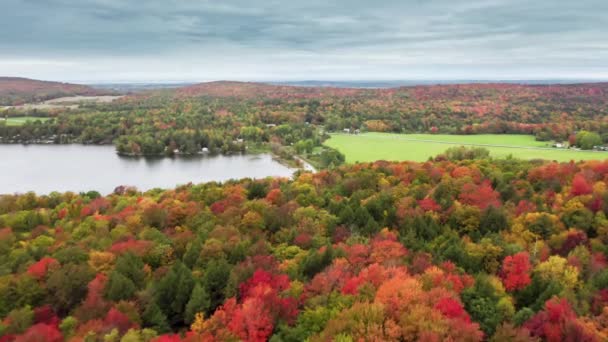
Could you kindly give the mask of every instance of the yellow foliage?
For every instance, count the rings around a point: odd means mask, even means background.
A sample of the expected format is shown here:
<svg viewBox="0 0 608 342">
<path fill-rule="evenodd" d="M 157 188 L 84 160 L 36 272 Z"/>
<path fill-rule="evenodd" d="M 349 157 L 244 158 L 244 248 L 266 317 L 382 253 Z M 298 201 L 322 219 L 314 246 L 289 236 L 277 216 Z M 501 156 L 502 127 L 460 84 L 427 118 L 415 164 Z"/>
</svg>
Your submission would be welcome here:
<svg viewBox="0 0 608 342">
<path fill-rule="evenodd" d="M 593 186 L 593 193 L 598 194 L 602 194 L 606 192 L 607 191 L 607 187 L 605 182 L 601 181 L 597 181 Z"/>
<path fill-rule="evenodd" d="M 527 247 L 534 243 L 537 240 L 541 238 L 536 234 L 526 229 L 522 222 L 518 219 L 511 227 L 510 231 L 506 231 L 500 232 L 506 242 L 512 243 Z"/>
<path fill-rule="evenodd" d="M 196 313 L 194 321 L 191 325 L 190 327 L 191 331 L 192 331 L 198 334 L 202 333 L 204 331 L 206 324 L 205 318 L 203 313 L 199 312 L 200 313 Z"/>
<path fill-rule="evenodd" d="M 109 272 L 112 268 L 114 264 L 116 256 L 113 253 L 100 251 L 91 251 L 89 254 L 89 258 L 88 265 L 92 268 L 97 272 L 105 272 L 103 273 Z"/>
<path fill-rule="evenodd" d="M 127 217 L 125 221 L 127 226 L 131 232 L 137 232 L 142 226 L 142 221 L 140 216 L 138 215 L 132 215 Z"/>
<path fill-rule="evenodd" d="M 577 286 L 579 273 L 578 269 L 573 266 L 567 264 L 567 260 L 560 256 L 555 255 L 550 257 L 547 261 L 540 263 L 535 270 L 542 279 L 546 281 L 556 281 L 563 285 L 568 289 L 573 289 Z"/>
<path fill-rule="evenodd" d="M 487 272 L 491 274 L 496 273 L 500 265 L 500 259 L 503 249 L 500 247 L 493 244 L 490 239 L 484 238 L 479 243 L 467 242 L 465 246 L 465 250 L 467 254 L 475 259 L 480 260 L 483 268 Z"/>
</svg>

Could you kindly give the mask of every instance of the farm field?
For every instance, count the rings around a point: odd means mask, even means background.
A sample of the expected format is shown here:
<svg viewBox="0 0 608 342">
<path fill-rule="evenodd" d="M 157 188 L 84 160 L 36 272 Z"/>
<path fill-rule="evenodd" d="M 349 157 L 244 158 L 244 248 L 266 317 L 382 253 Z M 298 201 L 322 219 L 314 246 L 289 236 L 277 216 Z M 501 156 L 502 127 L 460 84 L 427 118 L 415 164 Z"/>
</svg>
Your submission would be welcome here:
<svg viewBox="0 0 608 342">
<path fill-rule="evenodd" d="M 0 119 L 0 123 L 4 123 L 5 121 L 8 126 L 20 126 L 24 124 L 25 122 L 39 120 L 43 122 L 49 120 L 49 118 L 41 117 L 23 116 L 25 117 L 11 117 L 7 119 L 1 118 Z"/>
<path fill-rule="evenodd" d="M 454 146 L 472 146 L 483 147 L 489 150 L 492 157 L 505 157 L 511 155 L 516 158 L 527 159 L 543 159 L 561 161 L 603 159 L 608 159 L 608 152 L 599 152 L 553 149 L 548 142 L 540 142 L 535 140 L 533 136 L 523 135 L 503 135 L 495 134 L 473 135 L 446 135 L 412 134 L 370 133 L 358 134 L 360 135 L 333 134 L 331 138 L 324 143 L 328 146 L 337 149 L 345 155 L 347 163 L 368 162 L 379 160 L 400 161 L 405 160 L 424 161 L 443 152 L 447 149 Z"/>
</svg>

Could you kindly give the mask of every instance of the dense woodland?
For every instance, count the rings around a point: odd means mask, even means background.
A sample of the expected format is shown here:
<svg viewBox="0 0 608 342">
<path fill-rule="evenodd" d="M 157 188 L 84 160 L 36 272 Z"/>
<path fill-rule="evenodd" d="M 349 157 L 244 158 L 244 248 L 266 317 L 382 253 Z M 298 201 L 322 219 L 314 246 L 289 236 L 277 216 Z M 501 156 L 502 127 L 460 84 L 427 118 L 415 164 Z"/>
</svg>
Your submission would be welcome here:
<svg viewBox="0 0 608 342">
<path fill-rule="evenodd" d="M 110 196 L 101 197 L 97 192 L 8 195 L 0 197 L 0 341 L 305 341 L 605 341 L 608 337 L 608 162 L 559 163 L 488 159 L 485 150 L 453 149 L 429 162 L 356 164 L 287 179 L 248 180 L 183 186 L 173 190 L 140 192 L 119 186 Z"/>
<path fill-rule="evenodd" d="M 5 111 L 5 115 L 24 115 L 53 116 L 53 120 L 31 123 L 21 126 L 8 126 L 0 124 L 0 138 L 2 142 L 25 143 L 32 142 L 106 144 L 114 143 L 121 154 L 136 155 L 191 154 L 198 153 L 204 148 L 212 152 L 230 153 L 263 147 L 267 149 L 273 144 L 289 149 L 286 154 L 300 153 L 320 146 L 325 132 L 351 130 L 411 133 L 416 132 L 465 134 L 488 133 L 508 133 L 535 134 L 537 139 L 577 142 L 576 134 L 583 130 L 592 132 L 583 148 L 608 143 L 608 84 L 550 85 L 480 84 L 405 87 L 390 89 L 352 89 L 280 86 L 251 83 L 212 82 L 172 90 L 150 91 L 130 96 L 111 104 L 89 104 L 78 110 L 26 113 L 16 110 Z"/>
</svg>

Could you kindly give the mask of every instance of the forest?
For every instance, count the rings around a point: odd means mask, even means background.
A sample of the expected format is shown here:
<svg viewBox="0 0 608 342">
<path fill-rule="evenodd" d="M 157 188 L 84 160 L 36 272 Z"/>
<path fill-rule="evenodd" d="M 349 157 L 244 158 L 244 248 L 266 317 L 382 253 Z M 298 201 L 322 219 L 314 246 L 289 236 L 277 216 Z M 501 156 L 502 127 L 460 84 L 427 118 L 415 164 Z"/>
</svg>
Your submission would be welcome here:
<svg viewBox="0 0 608 342">
<path fill-rule="evenodd" d="M 606 341 L 608 337 L 608 160 L 564 163 L 489 158 L 484 149 L 453 148 L 427 162 L 377 162 L 341 166 L 315 173 L 301 173 L 293 179 L 240 180 L 223 183 L 190 184 L 173 189 L 141 192 L 133 188 L 119 187 L 107 197 L 96 192 L 6 195 L 0 196 L 0 341 L 272 341 Z"/>
<path fill-rule="evenodd" d="M 410 133 L 476 134 L 489 133 L 533 134 L 537 140 L 566 142 L 588 149 L 608 142 L 608 84 L 542 85 L 480 84 L 423 86 L 383 89 L 361 89 L 281 86 L 253 83 L 225 82 L 211 82 L 175 89 L 156 90 L 133 94 L 109 104 L 87 104 L 76 110 L 63 110 L 25 112 L 14 109 L 4 110 L 4 116 L 41 116 L 53 118 L 44 122 L 30 121 L 23 125 L 15 126 L 0 124 L 0 143 L 63 143 L 114 144 L 121 155 L 156 155 L 195 154 L 205 149 L 213 153 L 233 153 L 254 150 L 282 149 L 283 154 L 290 155 L 321 148 L 327 132 L 360 131 Z M 335 165 L 340 161 L 326 155 Z M 587 132 L 584 137 L 579 134 L 583 131 Z M 335 153 L 328 149 L 328 155 Z"/>
</svg>

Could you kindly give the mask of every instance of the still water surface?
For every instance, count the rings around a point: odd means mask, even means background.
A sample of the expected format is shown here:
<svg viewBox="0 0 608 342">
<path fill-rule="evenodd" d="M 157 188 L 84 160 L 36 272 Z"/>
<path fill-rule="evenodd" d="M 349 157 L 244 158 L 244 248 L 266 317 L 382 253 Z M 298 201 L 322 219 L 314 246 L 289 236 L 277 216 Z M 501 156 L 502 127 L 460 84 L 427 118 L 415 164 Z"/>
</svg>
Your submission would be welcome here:
<svg viewBox="0 0 608 342">
<path fill-rule="evenodd" d="M 120 185 L 136 186 L 140 191 L 155 188 L 172 188 L 180 184 L 205 182 L 244 178 L 264 178 L 270 176 L 290 177 L 294 171 L 272 159 L 271 155 L 265 154 L 257 155 L 205 156 L 149 159 L 121 157 L 116 154 L 113 146 L 57 145 L 0 145 L 0 194 L 34 191 L 41 194 L 47 194 L 53 191 L 84 191 L 95 190 L 107 195 Z"/>
</svg>

